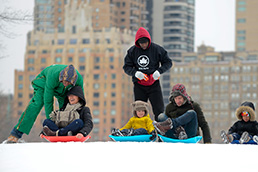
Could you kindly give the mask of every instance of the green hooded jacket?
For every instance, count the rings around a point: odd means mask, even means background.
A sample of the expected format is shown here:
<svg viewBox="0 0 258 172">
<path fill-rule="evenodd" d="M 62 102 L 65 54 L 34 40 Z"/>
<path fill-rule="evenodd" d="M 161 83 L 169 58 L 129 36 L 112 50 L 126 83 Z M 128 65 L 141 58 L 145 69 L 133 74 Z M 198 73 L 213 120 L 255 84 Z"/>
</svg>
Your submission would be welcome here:
<svg viewBox="0 0 258 172">
<path fill-rule="evenodd" d="M 65 97 L 66 97 L 66 93 L 68 92 L 69 88 L 73 86 L 74 85 L 69 85 L 66 87 L 59 81 L 59 77 L 60 73 L 64 68 L 68 66 L 69 65 L 65 65 L 55 64 L 48 67 L 47 67 L 32 81 L 32 85 L 35 90 L 39 88 L 45 89 L 44 90 L 44 105 L 47 118 L 49 118 L 49 115 L 53 110 L 54 95 L 58 100 L 59 105 L 60 109 L 63 106 Z M 78 78 L 75 84 L 77 86 L 81 86 L 83 90 L 83 79 L 79 72 L 76 70 L 78 77 Z"/>
</svg>

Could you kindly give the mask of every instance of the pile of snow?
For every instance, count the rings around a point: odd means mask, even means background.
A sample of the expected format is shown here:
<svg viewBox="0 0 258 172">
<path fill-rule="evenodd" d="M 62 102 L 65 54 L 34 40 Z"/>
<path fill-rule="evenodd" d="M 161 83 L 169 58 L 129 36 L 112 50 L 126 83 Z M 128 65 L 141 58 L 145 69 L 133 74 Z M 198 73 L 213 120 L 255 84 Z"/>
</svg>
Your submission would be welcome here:
<svg viewBox="0 0 258 172">
<path fill-rule="evenodd" d="M 100 172 L 108 171 L 121 172 L 148 172 L 152 171 L 167 172 L 174 171 L 178 172 L 185 171 L 189 172 L 194 171 L 202 172 L 203 171 L 212 171 L 216 172 L 229 170 L 230 171 L 257 171 L 257 164 L 258 145 L 236 145 L 214 144 L 194 144 L 172 143 L 165 143 L 155 142 L 149 143 L 127 142 L 93 142 L 79 143 L 71 142 L 69 143 L 31 143 L 9 144 L 0 144 L 0 172 L 14 172 L 18 171 L 27 172 L 48 172 L 53 171 L 57 172 L 64 171 L 70 171 L 77 172 L 81 171 Z"/>
</svg>

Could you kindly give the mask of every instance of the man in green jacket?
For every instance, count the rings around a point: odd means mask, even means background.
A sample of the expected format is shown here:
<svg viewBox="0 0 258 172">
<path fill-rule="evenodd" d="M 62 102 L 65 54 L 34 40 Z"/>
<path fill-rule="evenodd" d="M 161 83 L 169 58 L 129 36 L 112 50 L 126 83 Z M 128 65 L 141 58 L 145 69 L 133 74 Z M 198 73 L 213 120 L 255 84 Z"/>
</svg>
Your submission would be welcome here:
<svg viewBox="0 0 258 172">
<path fill-rule="evenodd" d="M 73 65 L 63 65 L 55 64 L 45 68 L 31 83 L 34 90 L 33 96 L 25 110 L 22 114 L 17 125 L 13 129 L 10 134 L 5 143 L 17 143 L 24 133 L 29 134 L 32 127 L 44 104 L 45 110 L 46 118 L 49 119 L 49 115 L 53 110 L 54 97 L 56 97 L 58 101 L 60 109 L 63 105 L 66 94 L 71 87 L 76 86 L 81 86 L 83 90 L 83 79 L 79 72 L 75 69 Z"/>
<path fill-rule="evenodd" d="M 199 134 L 199 126 L 202 130 L 204 139 L 204 143 L 211 143 L 211 139 L 210 130 L 207 121 L 206 121 L 201 108 L 199 104 L 193 101 L 189 95 L 187 94 L 185 86 L 182 84 L 177 84 L 173 86 L 171 94 L 169 98 L 170 102 L 166 107 L 165 114 L 161 114 L 157 117 L 159 122 L 154 122 L 155 128 L 165 135 L 169 137 L 174 138 L 184 139 L 188 137 L 193 137 Z"/>
</svg>

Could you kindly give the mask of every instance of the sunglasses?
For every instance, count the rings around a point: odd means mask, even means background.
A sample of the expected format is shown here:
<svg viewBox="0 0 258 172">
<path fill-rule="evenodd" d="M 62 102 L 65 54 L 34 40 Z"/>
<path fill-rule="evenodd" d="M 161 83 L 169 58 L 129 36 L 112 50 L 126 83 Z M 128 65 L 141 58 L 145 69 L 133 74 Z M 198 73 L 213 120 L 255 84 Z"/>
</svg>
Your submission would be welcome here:
<svg viewBox="0 0 258 172">
<path fill-rule="evenodd" d="M 241 113 L 241 116 L 248 116 L 249 118 L 250 114 L 246 111 L 245 111 Z"/>
</svg>

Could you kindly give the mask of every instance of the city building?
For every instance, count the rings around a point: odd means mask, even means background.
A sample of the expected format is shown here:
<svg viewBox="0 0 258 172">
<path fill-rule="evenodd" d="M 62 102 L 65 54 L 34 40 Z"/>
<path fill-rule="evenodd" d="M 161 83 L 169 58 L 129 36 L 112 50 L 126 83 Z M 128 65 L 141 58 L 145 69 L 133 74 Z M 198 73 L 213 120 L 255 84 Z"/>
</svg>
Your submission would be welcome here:
<svg viewBox="0 0 258 172">
<path fill-rule="evenodd" d="M 47 33 L 54 33 L 56 28 L 60 32 L 64 32 L 67 25 L 65 25 L 65 20 L 67 20 L 67 16 L 65 16 L 65 8 L 68 8 L 68 6 L 73 6 L 73 8 L 80 8 L 85 5 L 89 5 L 92 7 L 91 11 L 86 11 L 92 13 L 91 20 L 91 24 L 94 30 L 102 30 L 102 28 L 117 27 L 121 29 L 121 30 L 125 29 L 135 31 L 137 31 L 139 27 L 146 27 L 147 23 L 148 23 L 147 18 L 148 11 L 146 11 L 146 0 L 97 0 L 35 0 L 34 17 L 35 20 L 34 25 L 35 30 L 39 30 L 43 31 Z"/>
<path fill-rule="evenodd" d="M 258 5 L 258 1 L 250 0 L 236 0 L 236 13 L 235 42 L 235 49 L 236 51 L 247 52 L 251 53 L 254 51 L 258 50 L 257 43 L 258 45 L 258 25 L 257 21 L 258 11 L 257 9 Z"/>
<path fill-rule="evenodd" d="M 19 115 L 23 112 L 33 95 L 33 89 L 30 82 L 46 67 L 53 64 L 73 64 L 84 78 L 84 86 L 86 101 L 91 110 L 94 124 L 94 128 L 90 135 L 92 136 L 92 141 L 100 140 L 101 141 L 109 140 L 108 136 L 112 128 L 118 128 L 124 125 L 132 115 L 131 106 L 133 99 L 133 91 L 131 77 L 125 75 L 122 68 L 124 56 L 128 47 L 134 44 L 134 35 L 132 31 L 125 29 L 121 32 L 120 28 L 114 27 L 103 28 L 99 30 L 95 30 L 92 26 L 91 22 L 92 16 L 92 8 L 89 4 L 85 3 L 78 5 L 75 1 L 68 2 L 64 7 L 63 16 L 65 17 L 64 24 L 64 28 L 63 32 L 55 28 L 53 33 L 35 29 L 28 33 L 24 65 L 24 71 L 15 70 L 15 85 L 14 104 L 18 106 L 15 110 L 14 115 Z M 45 118 L 45 113 L 43 109 L 34 126 L 33 131 L 38 131 L 37 136 L 42 128 L 42 122 Z M 54 108 L 58 108 L 57 102 Z"/>
</svg>

